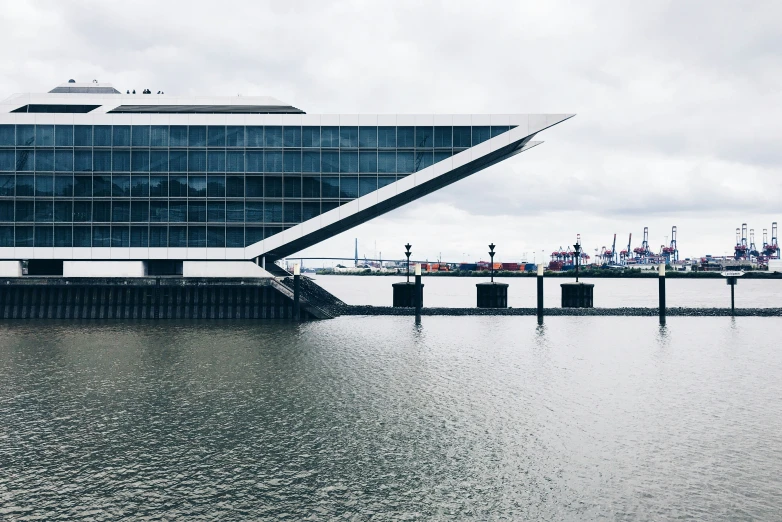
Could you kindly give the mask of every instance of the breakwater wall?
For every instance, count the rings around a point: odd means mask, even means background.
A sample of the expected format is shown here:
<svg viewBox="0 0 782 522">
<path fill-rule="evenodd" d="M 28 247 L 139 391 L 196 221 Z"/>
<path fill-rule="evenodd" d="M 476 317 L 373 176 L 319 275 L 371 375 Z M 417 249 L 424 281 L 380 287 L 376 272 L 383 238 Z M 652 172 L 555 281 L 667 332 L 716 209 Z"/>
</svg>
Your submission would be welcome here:
<svg viewBox="0 0 782 522">
<path fill-rule="evenodd" d="M 0 319 L 224 319 L 293 319 L 293 294 L 290 288 L 276 279 L 204 278 L 87 278 L 26 277 L 0 279 Z M 301 319 L 328 318 L 332 316 L 303 299 L 301 303 Z"/>
<path fill-rule="evenodd" d="M 543 311 L 545 316 L 642 316 L 657 317 L 659 313 L 659 308 L 623 307 L 619 308 L 547 308 Z M 782 308 L 744 308 L 733 311 L 729 308 L 674 308 L 666 308 L 668 316 L 696 317 L 703 316 L 745 316 L 782 317 Z M 537 308 L 516 308 L 494 309 L 470 308 L 440 308 L 424 308 L 420 311 L 422 316 L 536 316 Z M 339 309 L 339 315 L 358 316 L 410 316 L 415 315 L 415 309 L 394 307 L 345 305 Z"/>
</svg>

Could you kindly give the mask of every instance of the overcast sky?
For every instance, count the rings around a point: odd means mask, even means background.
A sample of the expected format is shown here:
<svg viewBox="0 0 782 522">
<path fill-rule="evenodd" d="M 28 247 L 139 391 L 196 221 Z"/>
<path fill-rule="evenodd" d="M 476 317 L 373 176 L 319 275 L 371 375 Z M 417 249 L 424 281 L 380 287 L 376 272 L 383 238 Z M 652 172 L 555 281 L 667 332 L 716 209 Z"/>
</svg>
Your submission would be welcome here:
<svg viewBox="0 0 782 522">
<path fill-rule="evenodd" d="M 81 1 L 23 2 L 5 2 L 0 20 L 0 98 L 15 92 L 45 92 L 70 78 L 111 82 L 120 90 L 148 88 L 183 95 L 271 95 L 311 113 L 577 113 L 576 117 L 538 135 L 544 144 L 303 252 L 312 255 L 352 256 L 355 237 L 362 256 L 402 257 L 403 243 L 412 242 L 415 257 L 451 260 L 487 258 L 487 243 L 494 241 L 502 261 L 536 258 L 572 243 L 579 232 L 588 251 L 610 244 L 615 232 L 619 250 L 633 233 L 633 248 L 639 245 L 644 225 L 650 228 L 650 246 L 656 251 L 677 224 L 681 257 L 732 252 L 736 228 L 746 221 L 762 243 L 761 231 L 782 218 L 782 149 L 779 130 L 782 119 L 782 2 L 524 2 L 426 1 L 362 2 L 249 2 Z"/>
</svg>

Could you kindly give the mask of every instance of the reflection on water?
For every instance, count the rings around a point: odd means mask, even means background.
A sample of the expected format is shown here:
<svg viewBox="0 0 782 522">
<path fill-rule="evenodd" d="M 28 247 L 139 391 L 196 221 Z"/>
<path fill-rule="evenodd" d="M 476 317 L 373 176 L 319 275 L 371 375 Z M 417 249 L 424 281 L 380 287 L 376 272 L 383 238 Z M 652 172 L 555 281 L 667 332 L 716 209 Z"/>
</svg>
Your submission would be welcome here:
<svg viewBox="0 0 782 522">
<path fill-rule="evenodd" d="M 780 318 L 672 318 L 661 328 L 655 318 L 551 317 L 540 327 L 534 317 L 423 317 L 419 326 L 409 317 L 343 318 L 318 323 L 180 322 L 6 322 L 0 330 L 0 518 L 148 519 L 177 518 L 316 520 L 342 518 L 350 520 L 450 519 L 619 520 L 694 518 L 711 520 L 776 519 L 782 480 L 782 355 L 775 340 Z"/>
</svg>

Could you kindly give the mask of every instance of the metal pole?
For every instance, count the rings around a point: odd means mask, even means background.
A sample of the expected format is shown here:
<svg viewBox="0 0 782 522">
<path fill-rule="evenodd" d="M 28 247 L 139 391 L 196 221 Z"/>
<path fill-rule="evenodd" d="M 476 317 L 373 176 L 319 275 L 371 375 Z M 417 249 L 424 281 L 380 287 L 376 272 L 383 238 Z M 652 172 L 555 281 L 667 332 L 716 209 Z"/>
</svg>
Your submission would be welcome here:
<svg viewBox="0 0 782 522">
<path fill-rule="evenodd" d="M 294 264 L 294 273 L 293 277 L 294 283 L 293 315 L 294 321 L 300 321 L 300 268 L 299 264 Z"/>
<path fill-rule="evenodd" d="M 543 287 L 543 278 L 544 268 L 542 263 L 537 266 L 537 316 L 538 324 L 541 325 L 543 324 L 543 312 L 544 308 Z"/>
<path fill-rule="evenodd" d="M 731 282 L 731 311 L 733 316 L 735 316 L 735 303 L 734 298 L 735 280 Z"/>
<path fill-rule="evenodd" d="M 659 320 L 661 325 L 664 325 L 666 322 L 666 293 L 665 284 L 665 265 L 660 263 L 659 270 Z"/>
<path fill-rule="evenodd" d="M 420 263 L 416 263 L 415 268 L 415 294 L 414 298 L 415 302 L 415 310 L 416 320 L 420 321 L 422 302 L 421 272 L 421 267 Z"/>
</svg>

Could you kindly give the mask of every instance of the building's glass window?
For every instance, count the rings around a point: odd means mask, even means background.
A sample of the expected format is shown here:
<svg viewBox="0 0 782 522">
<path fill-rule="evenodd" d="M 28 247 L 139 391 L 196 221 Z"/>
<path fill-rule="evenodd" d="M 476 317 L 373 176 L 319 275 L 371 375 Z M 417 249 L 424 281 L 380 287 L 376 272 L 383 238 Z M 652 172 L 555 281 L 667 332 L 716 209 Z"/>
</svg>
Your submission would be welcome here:
<svg viewBox="0 0 782 522">
<path fill-rule="evenodd" d="M 114 200 L 112 203 L 112 222 L 130 222 L 130 201 L 124 201 Z"/>
<path fill-rule="evenodd" d="M 194 151 L 192 150 L 188 152 L 188 172 L 206 172 L 206 151 Z"/>
<path fill-rule="evenodd" d="M 161 197 L 168 197 L 168 176 L 159 176 L 151 175 L 149 183 L 149 195 L 154 198 Z"/>
<path fill-rule="evenodd" d="M 340 198 L 354 198 L 358 197 L 358 178 L 354 176 L 342 176 L 340 179 Z"/>
<path fill-rule="evenodd" d="M 225 127 L 221 126 L 207 126 L 207 147 L 226 147 L 226 136 Z"/>
<path fill-rule="evenodd" d="M 490 127 L 486 126 L 473 126 L 472 129 L 472 146 L 477 145 L 491 138 L 490 131 Z"/>
<path fill-rule="evenodd" d="M 146 200 L 135 200 L 131 202 L 131 211 L 130 220 L 133 222 L 149 222 L 149 212 L 150 202 Z"/>
<path fill-rule="evenodd" d="M 207 197 L 212 198 L 225 197 L 226 191 L 226 177 L 223 175 L 209 175 L 207 178 Z"/>
<path fill-rule="evenodd" d="M 338 148 L 340 140 L 339 137 L 339 127 L 328 127 L 321 127 L 321 147 L 328 148 Z"/>
<path fill-rule="evenodd" d="M 169 146 L 173 148 L 178 147 L 186 147 L 188 144 L 188 128 L 185 126 L 171 126 L 169 129 Z"/>
<path fill-rule="evenodd" d="M 278 176 L 265 176 L 265 193 L 266 197 L 273 197 L 275 198 L 282 197 L 282 177 Z"/>
<path fill-rule="evenodd" d="M 35 176 L 35 195 L 38 196 L 50 197 L 54 195 L 54 177 L 52 173 L 37 173 Z"/>
<path fill-rule="evenodd" d="M 321 146 L 320 127 L 312 126 L 306 126 L 302 128 L 302 146 L 305 147 L 316 148 Z"/>
<path fill-rule="evenodd" d="M 111 195 L 114 197 L 130 197 L 130 176 L 126 175 L 113 175 L 111 179 L 112 186 L 111 191 Z"/>
<path fill-rule="evenodd" d="M 246 129 L 246 147 L 251 148 L 260 148 L 264 146 L 264 128 L 261 126 L 247 126 Z"/>
<path fill-rule="evenodd" d="M 383 176 L 379 176 L 378 179 L 378 189 L 382 188 L 395 182 L 396 178 L 395 177 Z"/>
<path fill-rule="evenodd" d="M 127 226 L 111 226 L 111 246 L 117 248 L 126 248 L 130 246 L 130 228 Z"/>
<path fill-rule="evenodd" d="M 245 221 L 248 223 L 263 223 L 264 219 L 264 203 L 261 201 L 245 201 Z"/>
<path fill-rule="evenodd" d="M 375 151 L 361 151 L 359 154 L 359 172 L 364 173 L 374 173 L 378 171 L 378 153 Z"/>
<path fill-rule="evenodd" d="M 283 205 L 283 218 L 284 222 L 289 223 L 300 223 L 302 220 L 302 207 L 300 202 L 296 201 L 285 201 Z"/>
<path fill-rule="evenodd" d="M 402 148 L 413 148 L 415 145 L 415 138 L 414 127 L 397 127 L 397 147 Z"/>
<path fill-rule="evenodd" d="M 173 247 L 182 248 L 187 246 L 187 227 L 183 226 L 170 226 L 169 229 L 169 241 L 168 243 L 169 247 Z"/>
<path fill-rule="evenodd" d="M 169 150 L 169 172 L 187 172 L 187 152 L 183 150 Z"/>
<path fill-rule="evenodd" d="M 150 147 L 150 127 L 141 125 L 133 125 L 131 133 L 131 143 L 133 147 Z"/>
<path fill-rule="evenodd" d="M 92 149 L 75 149 L 74 154 L 74 171 L 79 172 L 91 172 L 93 169 L 93 154 Z"/>
<path fill-rule="evenodd" d="M 35 226 L 35 235 L 34 246 L 39 247 L 52 247 L 54 244 L 54 232 L 53 228 L 50 224 L 49 226 Z"/>
<path fill-rule="evenodd" d="M 233 198 L 239 198 L 244 197 L 244 187 L 245 179 L 241 176 L 226 176 L 226 197 Z"/>
<path fill-rule="evenodd" d="M 113 128 L 113 134 L 112 145 L 115 147 L 130 147 L 130 126 L 124 125 L 115 125 Z"/>
<path fill-rule="evenodd" d="M 36 125 L 36 138 L 35 145 L 41 147 L 54 147 L 54 125 Z"/>
<path fill-rule="evenodd" d="M 302 179 L 302 197 L 307 198 L 320 198 L 320 178 L 311 176 L 304 176 Z"/>
<path fill-rule="evenodd" d="M 270 148 L 280 148 L 283 146 L 282 131 L 282 127 L 278 126 L 266 126 L 264 129 L 265 137 L 264 141 L 265 147 Z"/>
<path fill-rule="evenodd" d="M 188 247 L 193 248 L 199 248 L 206 247 L 206 227 L 202 226 L 190 226 L 188 229 Z"/>
<path fill-rule="evenodd" d="M 283 130 L 283 146 L 287 148 L 294 147 L 302 147 L 302 142 L 301 127 L 287 126 Z"/>
<path fill-rule="evenodd" d="M 4 227 L 0 227 L 0 247 L 14 247 L 14 226 L 6 226 Z"/>
<path fill-rule="evenodd" d="M 206 197 L 207 193 L 206 190 L 207 186 L 206 181 L 206 176 L 194 176 L 190 175 L 192 176 L 188 176 L 188 197 L 197 197 L 201 198 Z"/>
<path fill-rule="evenodd" d="M 57 197 L 73 197 L 74 185 L 74 179 L 72 175 L 67 175 L 57 174 L 54 179 L 54 195 Z"/>
<path fill-rule="evenodd" d="M 111 126 L 94 126 L 93 135 L 93 146 L 98 147 L 110 147 L 112 143 L 112 130 Z"/>
<path fill-rule="evenodd" d="M 7 197 L 13 197 L 15 189 L 15 176 L 12 174 L 7 174 L 5 175 L 0 175 L 0 197 L 6 196 Z"/>
<path fill-rule="evenodd" d="M 299 175 L 286 175 L 283 180 L 283 193 L 285 198 L 298 198 L 302 197 L 302 177 Z"/>
<path fill-rule="evenodd" d="M 169 202 L 166 200 L 161 201 L 157 200 L 154 200 L 149 202 L 149 221 L 157 223 L 164 223 L 169 221 L 168 210 L 168 206 Z"/>
<path fill-rule="evenodd" d="M 93 171 L 98 172 L 109 172 L 112 170 L 111 165 L 112 165 L 111 158 L 111 150 L 93 150 Z"/>
<path fill-rule="evenodd" d="M 16 171 L 33 171 L 34 169 L 35 151 L 31 149 L 16 149 Z"/>
<path fill-rule="evenodd" d="M 12 148 L 8 150 L 0 150 L 0 171 L 4 171 L 6 172 L 15 170 L 15 152 Z"/>
<path fill-rule="evenodd" d="M 55 125 L 55 146 L 62 147 L 70 147 L 74 145 L 73 126 L 71 125 Z"/>
<path fill-rule="evenodd" d="M 312 218 L 317 217 L 320 213 L 320 202 L 306 202 L 306 201 L 302 203 L 302 222 Z"/>
<path fill-rule="evenodd" d="M 130 247 L 145 247 L 149 246 L 148 228 L 145 226 L 132 226 L 130 229 Z"/>
<path fill-rule="evenodd" d="M 15 229 L 15 247 L 32 247 L 33 245 L 34 228 L 31 226 L 16 226 Z"/>
<path fill-rule="evenodd" d="M 72 226 L 54 226 L 54 247 L 71 247 L 73 244 Z"/>
<path fill-rule="evenodd" d="M 190 200 L 188 203 L 188 222 L 206 222 L 206 201 Z"/>
<path fill-rule="evenodd" d="M 268 202 L 265 206 L 265 218 L 257 222 L 276 223 L 282 223 L 282 202 Z"/>
<path fill-rule="evenodd" d="M 275 173 L 282 172 L 283 162 L 282 151 L 266 151 L 265 153 L 264 172 L 270 172 Z"/>
<path fill-rule="evenodd" d="M 190 126 L 188 136 L 188 147 L 206 147 L 206 126 Z"/>
<path fill-rule="evenodd" d="M 494 137 L 508 131 L 509 130 L 509 126 L 491 126 L 491 137 Z"/>
<path fill-rule="evenodd" d="M 34 201 L 25 201 L 16 201 L 15 210 L 15 221 L 20 222 L 32 222 L 34 219 Z"/>
<path fill-rule="evenodd" d="M 4 201 L 0 200 L 0 221 L 6 222 L 14 220 L 14 201 Z"/>
<path fill-rule="evenodd" d="M 305 150 L 302 155 L 302 172 L 320 173 L 321 169 L 320 156 L 320 151 L 307 151 Z"/>
<path fill-rule="evenodd" d="M 226 222 L 244 222 L 244 202 L 240 201 L 226 201 Z"/>
<path fill-rule="evenodd" d="M 358 127 L 348 126 L 346 127 L 340 127 L 340 142 L 339 146 L 342 148 L 358 148 Z"/>
<path fill-rule="evenodd" d="M 472 133 L 471 135 L 472 128 L 468 126 L 458 126 L 453 128 L 453 146 L 456 148 L 468 148 L 472 146 Z"/>
<path fill-rule="evenodd" d="M 92 247 L 111 247 L 111 231 L 110 226 L 102 225 L 97 226 L 92 226 Z"/>
<path fill-rule="evenodd" d="M 321 156 L 321 171 L 325 173 L 334 173 L 339 172 L 339 152 L 333 151 L 327 151 L 323 150 Z"/>
<path fill-rule="evenodd" d="M 92 201 L 78 201 L 74 201 L 73 208 L 73 222 L 88 222 L 92 221 Z"/>
<path fill-rule="evenodd" d="M 242 248 L 245 246 L 244 239 L 244 227 L 226 227 L 226 248 Z"/>
<path fill-rule="evenodd" d="M 339 198 L 339 177 L 321 176 L 321 193 L 323 198 Z"/>
<path fill-rule="evenodd" d="M 432 148 L 434 141 L 434 134 L 433 127 L 425 126 L 419 126 L 415 128 L 415 144 L 416 148 Z"/>
<path fill-rule="evenodd" d="M 169 203 L 169 222 L 186 222 L 187 218 L 187 200 L 170 200 Z"/>
<path fill-rule="evenodd" d="M 53 222 L 53 201 L 39 200 L 35 201 L 35 222 Z"/>
<path fill-rule="evenodd" d="M 207 172 L 226 172 L 226 155 L 224 151 L 209 151 L 207 158 Z"/>
<path fill-rule="evenodd" d="M 112 171 L 117 172 L 130 172 L 130 151 L 125 151 L 117 150 L 115 149 L 112 154 Z"/>
<path fill-rule="evenodd" d="M 15 125 L 0 125 L 0 147 L 12 147 L 16 144 L 15 137 Z"/>
<path fill-rule="evenodd" d="M 245 153 L 242 151 L 235 151 L 229 150 L 226 154 L 226 172 L 231 172 L 236 173 L 245 171 Z M 259 165 L 262 164 L 262 161 L 257 164 Z"/>
<path fill-rule="evenodd" d="M 168 228 L 164 226 L 150 226 L 149 231 L 149 247 L 154 248 L 166 247 L 168 244 Z"/>
<path fill-rule="evenodd" d="M 359 196 L 363 196 L 368 194 L 377 190 L 377 178 L 373 177 L 359 177 Z"/>
<path fill-rule="evenodd" d="M 214 248 L 222 248 L 226 246 L 226 235 L 224 227 L 209 226 L 207 229 L 207 247 Z"/>
<path fill-rule="evenodd" d="M 16 197 L 31 197 L 35 195 L 35 188 L 34 179 L 35 179 L 33 175 L 16 175 Z"/>
<path fill-rule="evenodd" d="M 410 173 L 414 172 L 414 152 L 397 152 L 397 173 Z"/>
<path fill-rule="evenodd" d="M 354 173 L 358 172 L 358 151 L 348 151 L 342 150 L 340 153 L 340 172 L 347 173 Z"/>
<path fill-rule="evenodd" d="M 207 222 L 225 222 L 225 209 L 226 205 L 225 201 L 207 201 Z"/>
<path fill-rule="evenodd" d="M 283 160 L 283 171 L 287 173 L 297 173 L 302 171 L 302 155 L 301 150 L 295 149 L 297 150 L 288 150 L 284 151 Z"/>
<path fill-rule="evenodd" d="M 415 171 L 419 171 L 425 169 L 433 164 L 433 151 L 417 151 L 415 159 Z"/>
<path fill-rule="evenodd" d="M 187 176 L 169 176 L 169 197 L 187 197 L 188 186 L 187 183 Z"/>
<path fill-rule="evenodd" d="M 35 125 L 16 125 L 16 146 L 31 146 L 35 145 Z"/>
<path fill-rule="evenodd" d="M 245 135 L 244 126 L 227 126 L 226 129 L 226 146 L 230 148 L 245 147 L 244 133 Z"/>
<path fill-rule="evenodd" d="M 169 172 L 168 151 L 152 150 L 150 153 L 150 166 L 149 170 L 152 172 Z"/>
<path fill-rule="evenodd" d="M 259 173 L 263 172 L 264 168 L 263 162 L 264 160 L 263 151 L 248 151 L 246 154 L 246 172 L 251 173 Z"/>
<path fill-rule="evenodd" d="M 143 174 L 139 175 L 136 174 L 131 176 L 131 196 L 135 198 L 144 197 L 149 197 L 149 177 Z"/>
<path fill-rule="evenodd" d="M 378 148 L 378 127 L 371 127 L 363 126 L 359 128 L 359 148 Z"/>
<path fill-rule="evenodd" d="M 73 226 L 73 247 L 91 247 L 91 227 L 87 226 Z"/>
<path fill-rule="evenodd" d="M 150 147 L 169 147 L 169 130 L 168 126 L 152 126 L 150 134 Z"/>
<path fill-rule="evenodd" d="M 145 149 L 143 150 L 133 150 L 131 156 L 131 170 L 134 172 L 149 172 L 150 168 L 150 151 Z"/>
<path fill-rule="evenodd" d="M 261 176 L 249 176 L 245 178 L 245 193 L 246 197 L 253 198 L 259 198 L 263 197 L 264 189 L 263 187 L 264 183 L 264 178 Z"/>
<path fill-rule="evenodd" d="M 92 138 L 93 132 L 93 127 L 88 125 L 75 125 L 74 128 L 74 145 L 78 147 L 91 147 L 93 144 Z"/>
<path fill-rule="evenodd" d="M 50 149 L 43 149 L 45 150 L 37 149 L 35 156 L 35 171 L 54 171 L 54 151 Z"/>
</svg>

